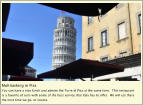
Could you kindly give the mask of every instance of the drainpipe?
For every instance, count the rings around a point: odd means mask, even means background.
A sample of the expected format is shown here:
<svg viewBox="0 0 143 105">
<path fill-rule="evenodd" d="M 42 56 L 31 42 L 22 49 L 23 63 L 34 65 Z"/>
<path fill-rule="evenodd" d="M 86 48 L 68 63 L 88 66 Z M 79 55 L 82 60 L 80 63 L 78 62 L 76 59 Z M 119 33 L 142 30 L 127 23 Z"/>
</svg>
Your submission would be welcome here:
<svg viewBox="0 0 143 105">
<path fill-rule="evenodd" d="M 128 4 L 128 10 L 129 22 L 130 33 L 131 45 L 131 54 L 133 54 L 133 44 L 132 35 L 132 31 L 131 20 L 130 15 L 130 11 L 129 2 Z"/>
</svg>

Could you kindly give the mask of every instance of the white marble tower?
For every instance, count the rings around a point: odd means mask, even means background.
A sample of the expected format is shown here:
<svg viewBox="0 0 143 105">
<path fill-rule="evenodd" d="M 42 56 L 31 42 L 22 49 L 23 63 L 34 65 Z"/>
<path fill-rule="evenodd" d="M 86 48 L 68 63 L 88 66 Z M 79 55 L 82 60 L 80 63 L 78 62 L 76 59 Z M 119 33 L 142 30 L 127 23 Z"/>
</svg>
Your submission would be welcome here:
<svg viewBox="0 0 143 105">
<path fill-rule="evenodd" d="M 53 52 L 52 65 L 52 69 L 54 69 L 60 67 L 73 61 L 76 60 L 76 29 L 74 27 L 74 19 L 70 17 L 64 16 L 62 16 L 57 19 L 57 26 L 54 31 L 54 35 Z"/>
</svg>

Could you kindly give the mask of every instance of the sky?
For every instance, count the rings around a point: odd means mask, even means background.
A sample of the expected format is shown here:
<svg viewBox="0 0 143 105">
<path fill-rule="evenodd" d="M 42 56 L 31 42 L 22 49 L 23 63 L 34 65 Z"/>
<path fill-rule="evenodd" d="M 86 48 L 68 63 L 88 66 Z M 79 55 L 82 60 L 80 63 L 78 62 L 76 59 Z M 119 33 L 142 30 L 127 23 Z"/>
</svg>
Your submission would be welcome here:
<svg viewBox="0 0 143 105">
<path fill-rule="evenodd" d="M 56 28 L 57 24 L 57 18 L 60 16 L 68 16 L 72 17 L 75 21 L 75 25 L 74 26 L 77 32 L 76 41 L 76 59 L 82 58 L 81 57 L 81 51 L 82 41 L 81 43 L 82 37 L 82 17 L 78 15 L 73 14 L 66 12 L 64 13 L 66 14 L 62 14 L 62 11 L 46 6 L 40 4 L 32 3 L 12 3 L 11 6 L 9 15 L 6 28 L 6 31 L 2 33 L 2 37 L 11 39 L 29 42 L 33 42 L 34 44 L 34 55 L 32 60 L 31 61 L 28 65 L 32 67 L 37 70 L 37 74 L 49 71 L 50 70 L 52 70 L 52 57 L 53 43 L 54 29 Z"/>
</svg>

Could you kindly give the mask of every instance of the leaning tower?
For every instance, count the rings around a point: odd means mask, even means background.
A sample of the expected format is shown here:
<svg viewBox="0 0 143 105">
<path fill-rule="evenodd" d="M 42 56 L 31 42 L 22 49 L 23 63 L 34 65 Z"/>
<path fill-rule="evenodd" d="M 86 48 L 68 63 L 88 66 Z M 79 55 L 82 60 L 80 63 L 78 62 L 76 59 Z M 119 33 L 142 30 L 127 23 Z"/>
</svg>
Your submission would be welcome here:
<svg viewBox="0 0 143 105">
<path fill-rule="evenodd" d="M 74 19 L 70 17 L 64 16 L 62 16 L 57 19 L 57 26 L 55 30 L 54 31 L 54 35 L 53 52 L 52 65 L 52 69 L 54 69 L 60 67 L 73 61 L 76 60 L 76 29 L 74 27 Z"/>
</svg>

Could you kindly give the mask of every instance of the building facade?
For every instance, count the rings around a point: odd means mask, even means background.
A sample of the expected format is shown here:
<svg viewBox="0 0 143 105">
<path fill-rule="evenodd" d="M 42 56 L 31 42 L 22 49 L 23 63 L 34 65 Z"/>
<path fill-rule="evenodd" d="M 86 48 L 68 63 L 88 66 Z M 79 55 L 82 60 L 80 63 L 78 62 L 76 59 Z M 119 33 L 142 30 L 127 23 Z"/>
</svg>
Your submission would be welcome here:
<svg viewBox="0 0 143 105">
<path fill-rule="evenodd" d="M 8 81 L 10 77 L 9 75 L 2 75 L 2 81 Z"/>
<path fill-rule="evenodd" d="M 24 67 L 25 71 L 25 76 L 36 77 L 36 70 L 33 68 L 29 66 L 26 66 Z"/>
<path fill-rule="evenodd" d="M 107 13 L 103 15 L 99 16 L 91 17 L 83 16 L 82 19 L 82 58 L 86 59 L 97 60 L 103 62 L 109 61 L 115 59 L 116 59 L 141 53 L 141 3 L 121 3 L 119 4 Z M 140 65 L 140 73 L 141 71 L 141 63 Z"/>
<path fill-rule="evenodd" d="M 52 65 L 52 69 L 55 69 L 71 62 L 75 60 L 76 60 L 76 29 L 74 27 L 74 19 L 70 17 L 64 16 L 62 16 L 57 19 L 57 27 L 54 31 L 54 37 L 53 50 Z"/>
<path fill-rule="evenodd" d="M 21 76 L 25 76 L 36 77 L 36 70 L 33 68 L 29 66 L 26 66 L 22 69 L 26 72 L 23 74 L 21 74 Z M 8 81 L 12 78 L 10 77 L 14 78 L 12 77 L 16 77 L 18 76 L 10 75 L 2 75 L 2 80 L 4 81 Z"/>
</svg>

